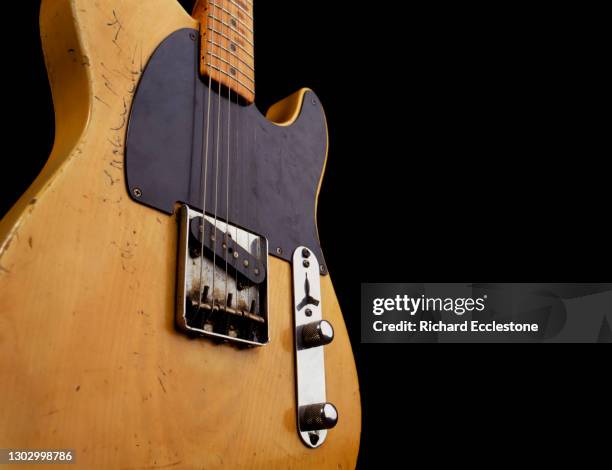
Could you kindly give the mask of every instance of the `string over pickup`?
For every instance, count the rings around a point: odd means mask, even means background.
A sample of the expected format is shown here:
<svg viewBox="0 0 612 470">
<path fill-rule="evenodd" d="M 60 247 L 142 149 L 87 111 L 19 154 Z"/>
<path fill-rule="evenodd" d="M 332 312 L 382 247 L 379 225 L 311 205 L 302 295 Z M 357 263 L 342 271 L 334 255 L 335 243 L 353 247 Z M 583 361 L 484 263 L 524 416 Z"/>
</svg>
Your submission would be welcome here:
<svg viewBox="0 0 612 470">
<path fill-rule="evenodd" d="M 190 222 L 191 237 L 201 244 L 191 253 L 198 256 L 202 243 L 202 234 L 205 234 L 203 245 L 211 252 L 215 251 L 216 257 L 216 262 L 223 264 L 227 264 L 254 283 L 259 284 L 265 280 L 266 276 L 266 272 L 264 264 L 237 243 L 232 237 L 231 231 L 224 232 L 215 227 L 212 223 L 206 220 L 202 227 L 202 217 L 193 217 Z"/>
</svg>

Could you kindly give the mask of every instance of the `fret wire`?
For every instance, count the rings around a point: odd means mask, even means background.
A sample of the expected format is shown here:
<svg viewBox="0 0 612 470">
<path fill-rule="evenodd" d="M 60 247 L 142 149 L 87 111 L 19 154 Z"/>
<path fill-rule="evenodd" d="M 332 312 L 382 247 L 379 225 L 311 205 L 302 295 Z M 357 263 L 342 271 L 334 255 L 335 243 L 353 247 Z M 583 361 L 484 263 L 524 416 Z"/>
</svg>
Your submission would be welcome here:
<svg viewBox="0 0 612 470">
<path fill-rule="evenodd" d="M 238 55 L 226 48 L 222 45 L 215 42 L 211 40 L 206 41 L 214 46 L 215 46 L 232 55 L 238 59 L 238 60 L 244 64 L 250 69 L 254 72 L 254 69 L 249 63 L 245 61 Z"/>
<path fill-rule="evenodd" d="M 241 49 L 250 56 L 252 57 L 252 55 L 243 47 L 239 44 L 235 42 L 229 37 L 223 33 L 213 28 L 209 27 L 207 29 L 215 33 L 216 34 L 221 36 L 233 43 L 239 48 Z"/>
<path fill-rule="evenodd" d="M 207 54 L 227 64 L 232 68 L 236 70 L 250 81 L 254 83 L 254 80 L 248 75 L 233 65 L 228 61 L 217 55 L 211 52 L 207 52 Z"/>
<path fill-rule="evenodd" d="M 233 20 L 240 21 L 240 22 L 245 28 L 247 31 L 253 35 L 254 33 L 252 29 L 242 22 L 237 18 L 230 12 L 222 9 L 222 11 L 231 16 Z M 221 9 L 220 7 L 219 9 Z M 219 21 L 221 21 L 220 19 Z"/>
<path fill-rule="evenodd" d="M 250 15 L 249 14 L 248 10 L 244 9 L 243 7 L 238 4 L 233 1 L 235 0 L 226 0 L 228 1 L 235 6 L 240 10 L 245 13 L 247 17 L 251 20 L 253 20 L 252 16 Z"/>
<path fill-rule="evenodd" d="M 216 21 L 220 22 L 220 23 L 236 33 L 247 42 L 250 46 L 254 47 L 254 44 L 245 36 L 237 30 L 235 29 L 230 25 L 226 23 L 221 19 L 209 14 L 208 17 L 211 18 Z"/>
<path fill-rule="evenodd" d="M 255 92 L 248 86 L 235 77 L 232 76 L 227 73 L 220 68 L 210 63 L 207 63 L 207 66 L 227 76 L 238 83 L 238 84 L 242 86 L 250 92 L 254 94 Z"/>
<path fill-rule="evenodd" d="M 238 18 L 231 12 L 224 7 L 219 5 L 211 0 L 209 0 L 209 4 L 214 6 L 217 8 L 233 17 L 236 21 L 240 23 L 248 29 L 252 34 L 253 32 L 246 23 L 245 23 L 239 18 Z"/>
</svg>

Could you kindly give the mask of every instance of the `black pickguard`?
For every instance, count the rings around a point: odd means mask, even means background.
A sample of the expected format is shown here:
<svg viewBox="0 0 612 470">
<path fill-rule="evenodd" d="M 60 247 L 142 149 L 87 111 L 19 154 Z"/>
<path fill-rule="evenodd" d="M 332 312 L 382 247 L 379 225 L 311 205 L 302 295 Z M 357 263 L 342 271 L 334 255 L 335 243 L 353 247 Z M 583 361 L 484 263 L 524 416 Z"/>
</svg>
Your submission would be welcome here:
<svg viewBox="0 0 612 470">
<path fill-rule="evenodd" d="M 315 221 L 316 194 L 326 155 L 327 133 L 324 113 L 314 92 L 307 92 L 300 115 L 293 125 L 283 127 L 270 122 L 253 106 L 242 106 L 209 88 L 207 79 L 200 79 L 198 71 L 199 34 L 196 30 L 182 29 L 172 34 L 162 42 L 147 64 L 137 89 L 131 111 L 126 141 L 126 179 L 130 195 L 136 201 L 170 214 L 174 212 L 175 203 L 181 202 L 208 213 L 262 235 L 268 239 L 271 254 L 289 261 L 298 245 L 310 248 L 324 266 Z M 203 199 L 202 164 L 207 160 L 207 172 L 205 205 Z M 206 140 L 208 124 L 208 155 L 206 159 Z M 229 212 L 226 194 L 229 187 Z"/>
</svg>

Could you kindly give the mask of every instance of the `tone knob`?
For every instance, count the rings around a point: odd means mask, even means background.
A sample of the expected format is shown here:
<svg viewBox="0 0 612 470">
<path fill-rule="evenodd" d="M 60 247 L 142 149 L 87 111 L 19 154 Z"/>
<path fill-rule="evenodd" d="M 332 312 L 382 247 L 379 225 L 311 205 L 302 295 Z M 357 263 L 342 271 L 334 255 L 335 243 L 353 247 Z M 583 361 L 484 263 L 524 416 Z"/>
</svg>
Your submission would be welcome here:
<svg viewBox="0 0 612 470">
<path fill-rule="evenodd" d="M 331 403 L 321 403 L 301 407 L 299 415 L 300 417 L 300 431 L 315 431 L 332 428 L 337 424 L 338 418 L 338 414 L 336 409 Z"/>
<path fill-rule="evenodd" d="M 304 348 L 309 348 L 321 346 L 329 344 L 333 340 L 334 332 L 332 325 L 328 321 L 322 320 L 304 325 L 302 329 L 302 344 Z"/>
</svg>

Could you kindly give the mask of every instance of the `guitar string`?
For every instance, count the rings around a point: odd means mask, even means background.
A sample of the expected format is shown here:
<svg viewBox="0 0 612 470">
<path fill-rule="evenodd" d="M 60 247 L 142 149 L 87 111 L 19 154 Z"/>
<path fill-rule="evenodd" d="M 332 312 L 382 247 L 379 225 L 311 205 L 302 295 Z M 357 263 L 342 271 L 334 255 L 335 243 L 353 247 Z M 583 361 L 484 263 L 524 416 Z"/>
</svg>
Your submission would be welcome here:
<svg viewBox="0 0 612 470">
<path fill-rule="evenodd" d="M 239 144 L 241 141 L 238 136 L 238 132 L 235 133 L 234 148 L 234 155 L 240 175 L 239 179 L 240 181 L 240 189 L 238 193 L 241 195 L 240 200 L 241 204 L 237 204 L 236 212 L 240 212 L 240 207 L 245 207 L 244 200 L 244 192 L 242 188 L 244 188 L 244 164 L 238 164 L 238 159 L 244 159 L 244 152 L 239 148 Z M 235 287 L 236 303 L 236 309 L 238 306 L 239 298 L 238 279 L 236 279 Z M 241 117 L 241 113 L 239 112 L 236 119 L 238 128 L 242 129 L 243 121 Z M 238 240 L 238 227 L 235 225 L 235 239 Z M 236 104 L 238 110 L 241 110 L 238 97 Z M 251 253 L 249 247 L 247 242 L 247 252 Z"/>
<path fill-rule="evenodd" d="M 207 181 L 208 160 L 209 148 L 210 118 L 210 113 L 212 78 L 212 74 L 209 66 L 208 71 L 207 101 L 206 124 L 206 132 L 202 139 L 202 145 L 205 156 L 201 172 L 201 179 L 200 183 L 203 188 L 202 201 L 203 199 L 202 216 L 201 245 L 200 248 L 200 262 L 198 308 L 197 313 L 199 314 L 202 303 L 207 300 L 202 298 L 204 287 L 203 279 L 204 257 L 204 248 L 206 216 Z M 202 50 L 206 50 L 207 39 L 209 34 L 208 21 L 206 20 L 205 28 L 206 26 L 204 46 L 201 46 Z M 205 55 L 205 61 L 208 62 Z M 213 39 L 211 33 L 211 40 Z M 204 320 L 202 326 L 204 326 Z"/>
<path fill-rule="evenodd" d="M 214 296 L 216 281 L 216 229 L 218 221 L 218 209 L 219 161 L 219 156 L 221 144 L 221 99 L 220 70 L 219 72 L 217 115 L 217 132 L 215 142 L 215 200 L 213 236 L 213 278 L 211 299 L 212 299 L 210 312 L 214 312 L 215 296 Z M 229 232 L 229 214 L 230 210 L 229 185 L 231 145 L 231 88 L 228 93 L 229 97 L 228 102 L 228 127 L 227 131 L 228 139 L 228 146 L 226 184 L 226 232 Z M 210 106 L 212 99 L 210 98 L 212 85 L 211 81 L 212 73 L 209 66 L 209 78 L 207 112 L 206 155 L 205 160 L 204 185 L 206 188 L 207 176 L 207 166 L 209 145 L 210 123 Z M 225 265 L 226 270 L 225 301 L 227 306 L 228 261 L 226 256 Z M 200 276 L 200 298 L 201 298 L 203 287 L 202 279 L 203 275 L 203 263 L 201 263 Z M 216 16 L 217 4 L 212 2 L 214 15 Z M 235 242 L 237 245 L 238 234 L 238 230 L 235 226 Z M 205 189 L 203 198 L 206 202 L 206 191 Z M 203 245 L 204 239 L 202 236 L 202 257 L 203 255 Z M 215 41 L 211 32 L 211 42 Z M 238 286 L 236 281 L 236 300 Z M 248 251 L 250 252 L 250 240 L 248 241 L 249 247 Z M 215 28 L 207 28 L 212 32 Z M 237 132 L 235 132 L 235 138 L 237 142 Z M 235 267 L 237 281 L 237 267 Z M 230 84 L 232 79 L 230 74 Z M 212 65 L 212 59 L 209 65 Z M 230 66 L 233 66 L 230 61 Z"/>
<path fill-rule="evenodd" d="M 226 177 L 226 232 L 224 236 L 227 249 L 224 250 L 226 260 L 225 265 L 225 301 L 226 309 L 230 307 L 228 293 L 228 265 L 231 255 L 234 255 L 229 250 L 229 240 L 231 239 L 230 226 L 230 191 L 229 187 L 230 183 L 230 165 L 231 143 L 231 103 L 232 97 L 231 80 L 228 89 L 227 124 L 227 154 Z M 229 57 L 230 74 L 231 76 L 231 54 Z M 235 279 L 237 283 L 237 267 L 235 267 Z M 233 240 L 234 250 L 237 245 L 237 240 Z M 232 33 L 228 31 L 228 36 Z"/>
<path fill-rule="evenodd" d="M 245 311 L 250 313 L 254 313 L 251 308 L 251 303 L 252 295 L 254 295 L 252 291 L 253 286 L 249 285 L 247 280 L 247 289 L 245 297 L 246 297 L 245 304 Z M 251 243 L 251 234 L 250 229 L 247 233 L 247 250 L 250 255 L 252 255 L 251 248 L 252 250 Z M 255 43 L 254 30 L 254 22 L 252 22 L 251 32 L 253 40 L 253 44 Z M 253 53 L 250 55 L 253 61 L 253 65 L 255 65 L 254 60 L 254 50 Z M 245 201 L 245 208 L 249 203 Z M 245 187 L 244 182 L 243 183 L 243 187 Z M 251 8 L 252 12 L 253 10 L 252 6 Z M 254 89 L 254 82 L 253 87 Z"/>
<path fill-rule="evenodd" d="M 243 296 L 246 305 L 243 306 L 243 311 L 250 312 L 250 301 L 252 292 L 252 288 L 246 280 L 246 292 Z M 240 187 L 244 189 L 245 185 L 244 177 L 245 175 L 244 163 L 238 166 L 240 173 Z M 251 256 L 251 234 L 247 229 L 246 234 L 247 241 L 246 250 Z M 242 207 L 246 207 L 248 195 L 246 191 L 241 191 Z M 238 276 L 236 272 L 236 308 L 237 310 L 239 305 L 238 288 Z M 234 56 L 239 62 L 240 60 L 238 48 L 241 47 L 237 44 L 234 44 L 236 50 Z M 239 152 L 238 147 L 239 138 L 236 132 L 235 143 L 236 152 Z M 238 155 L 237 153 L 236 157 L 237 159 L 239 154 L 242 159 L 246 158 L 245 157 L 244 146 Z M 235 230 L 235 239 L 238 240 L 238 229 L 236 225 Z M 240 117 L 242 113 L 238 113 L 238 123 L 244 122 Z M 250 28 L 246 28 L 253 34 L 252 23 Z M 239 87 L 240 85 L 236 79 L 236 86 Z M 236 15 L 239 15 L 238 9 L 236 7 Z M 253 54 L 247 54 L 249 57 L 253 58 Z M 238 17 L 237 19 L 238 22 L 242 23 Z M 237 106 L 241 106 L 240 105 L 237 99 Z M 245 268 L 253 268 L 248 266 Z"/>
<path fill-rule="evenodd" d="M 257 310 L 257 304 L 262 302 L 258 293 L 258 289 L 253 289 L 253 291 L 249 291 L 250 296 L 248 301 L 250 309 L 254 315 Z M 258 261 L 262 263 L 260 249 L 262 239 L 260 235 L 255 235 L 253 241 L 255 249 L 255 256 Z M 257 141 L 257 126 L 253 125 L 252 140 L 251 148 L 255 149 Z M 254 217 L 254 221 L 258 221 L 258 206 L 254 200 L 252 205 Z M 254 9 L 252 5 L 251 10 L 253 17 L 254 15 Z M 255 89 L 255 83 L 253 80 L 253 89 Z M 261 304 L 258 309 L 261 313 Z M 250 236 L 249 238 L 249 244 L 251 243 Z M 253 52 L 253 61 L 255 60 Z M 254 151 L 251 155 L 255 155 Z M 267 263 L 263 262 L 264 266 Z M 252 17 L 250 21 L 253 21 Z M 265 256 L 267 256 L 266 252 Z"/>
<path fill-rule="evenodd" d="M 238 270 L 236 264 L 235 269 L 235 280 L 234 287 L 235 285 L 234 300 L 234 308 L 237 312 L 239 306 L 238 289 Z M 240 165 L 238 165 L 238 156 L 237 152 L 238 132 L 239 126 L 236 126 L 234 133 L 234 158 L 238 171 L 240 171 Z M 238 59 L 236 45 L 233 40 L 229 45 L 230 55 L 230 65 L 231 67 L 232 56 Z M 234 224 L 234 246 L 238 247 L 238 229 L 236 224 Z M 236 91 L 236 108 L 239 112 L 239 102 L 240 96 Z M 236 79 L 233 84 L 239 89 L 238 84 Z M 235 119 L 240 116 L 240 112 L 235 115 Z M 237 215 L 238 208 L 235 208 L 234 214 Z M 229 160 L 229 154 L 230 150 L 228 144 L 228 162 Z M 231 19 L 236 19 L 233 14 Z M 232 50 L 234 45 L 235 51 Z M 234 54 L 230 53 L 234 51 Z"/>
<path fill-rule="evenodd" d="M 218 71 L 219 78 L 217 81 L 217 94 L 218 98 L 217 107 L 217 130 L 215 142 L 216 151 L 215 164 L 215 199 L 213 239 L 213 262 L 212 266 L 213 272 L 212 293 L 212 298 L 211 315 L 214 310 L 215 294 L 216 272 L 216 247 L 217 239 L 216 232 L 218 217 L 218 205 L 219 161 L 220 141 L 221 119 L 221 70 Z M 214 14 L 216 17 L 216 3 L 213 9 Z M 212 55 L 211 57 L 211 65 L 212 63 Z"/>
<path fill-rule="evenodd" d="M 231 84 L 239 88 L 238 80 L 231 76 L 231 69 L 235 69 L 232 58 L 239 59 L 237 55 L 233 53 L 232 46 L 237 47 L 230 38 L 230 44 L 228 52 L 230 71 L 228 75 L 230 83 L 229 89 L 228 114 L 228 128 L 227 183 L 227 198 L 228 214 L 229 214 L 231 205 L 229 203 L 229 179 L 232 129 L 231 128 Z M 237 264 L 241 261 L 234 257 L 234 277 L 235 281 L 234 286 L 234 308 L 237 312 L 239 307 L 238 286 L 238 268 Z M 235 123 L 234 136 L 234 156 L 237 163 L 238 157 L 237 153 L 238 141 L 238 131 L 239 127 Z M 234 223 L 234 247 L 239 246 L 238 239 L 238 228 Z M 227 274 L 227 262 L 226 265 L 226 302 L 228 298 L 227 285 L 228 279 Z M 231 21 L 230 19 L 227 25 L 228 31 L 228 40 L 231 36 L 230 25 Z M 239 106 L 239 95 L 237 90 L 235 94 L 236 100 L 236 106 Z M 225 12 L 233 19 L 234 15 L 231 11 L 231 6 L 230 10 Z M 244 173 L 236 162 L 237 171 L 240 171 L 241 177 Z M 239 120 L 240 113 L 233 117 Z M 230 229 L 227 225 L 227 231 L 231 237 Z M 250 248 L 247 242 L 247 250 L 250 254 Z M 226 256 L 233 256 L 229 251 Z M 246 293 L 251 293 L 249 288 Z M 247 238 L 249 236 L 247 231 Z"/>
<path fill-rule="evenodd" d="M 260 303 L 260 297 L 258 293 L 258 289 L 249 290 L 249 298 L 248 300 L 249 308 L 254 315 L 257 310 L 257 304 Z M 255 248 L 255 255 L 257 260 L 261 262 L 260 250 L 261 236 L 255 234 L 253 241 Z M 250 148 L 255 149 L 257 142 L 257 126 L 253 125 L 252 136 L 252 142 Z M 254 199 L 253 201 L 252 207 L 254 216 L 253 220 L 258 221 L 258 206 Z M 251 10 L 254 17 L 254 9 L 252 6 Z M 255 83 L 253 80 L 253 90 L 255 87 Z M 249 246 L 251 243 L 251 239 L 249 236 Z M 255 151 L 253 151 L 252 156 L 255 156 Z M 255 60 L 253 51 L 253 61 Z M 252 226 L 256 226 L 254 222 Z M 261 312 L 261 306 L 259 308 Z"/>
</svg>

